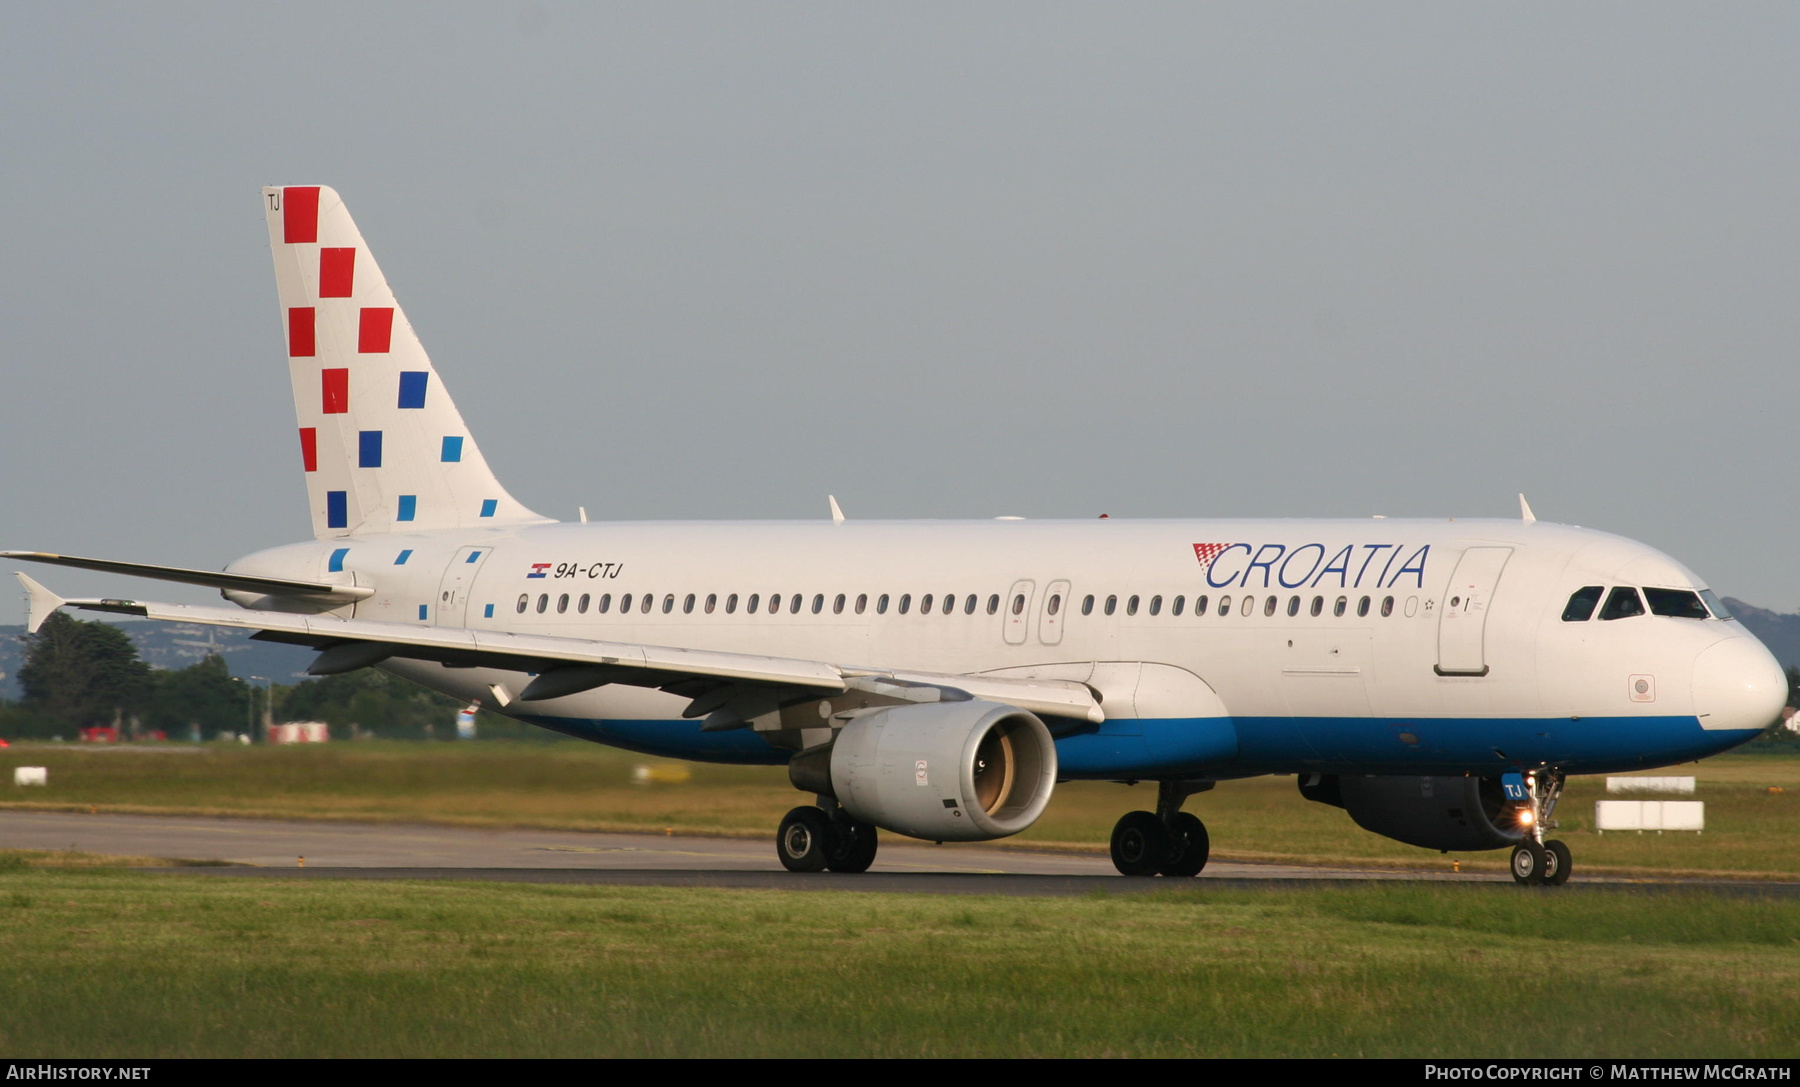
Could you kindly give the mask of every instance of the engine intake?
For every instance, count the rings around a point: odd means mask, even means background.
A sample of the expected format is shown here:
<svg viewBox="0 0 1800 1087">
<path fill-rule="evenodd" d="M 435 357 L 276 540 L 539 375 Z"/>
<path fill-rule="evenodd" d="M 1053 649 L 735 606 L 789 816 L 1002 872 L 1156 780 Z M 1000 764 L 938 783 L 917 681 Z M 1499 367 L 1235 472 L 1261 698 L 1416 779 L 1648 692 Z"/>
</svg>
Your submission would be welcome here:
<svg viewBox="0 0 1800 1087">
<path fill-rule="evenodd" d="M 888 707 L 862 714 L 843 727 L 830 745 L 800 753 L 790 765 L 790 777 L 798 788 L 834 796 L 851 815 L 888 830 L 936 842 L 989 840 L 1017 833 L 1035 823 L 1047 805 L 1055 783 L 1057 763 L 1054 741 L 1037 716 L 1004 704 L 972 700 Z"/>
<path fill-rule="evenodd" d="M 1518 844 L 1525 837 L 1497 779 L 1468 776 L 1371 776 L 1302 774 L 1299 779 L 1300 793 L 1310 800 L 1341 807 L 1364 829 L 1409 844 L 1442 851 L 1474 851 L 1503 848 Z"/>
</svg>

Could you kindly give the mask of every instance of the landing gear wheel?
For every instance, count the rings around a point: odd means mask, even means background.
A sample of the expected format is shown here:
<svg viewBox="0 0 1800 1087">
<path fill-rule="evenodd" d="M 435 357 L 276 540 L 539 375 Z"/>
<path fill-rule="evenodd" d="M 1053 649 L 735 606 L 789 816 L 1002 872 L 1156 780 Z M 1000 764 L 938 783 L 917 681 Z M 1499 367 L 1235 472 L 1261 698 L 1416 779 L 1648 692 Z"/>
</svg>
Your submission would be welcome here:
<svg viewBox="0 0 1800 1087">
<path fill-rule="evenodd" d="M 784 817 L 779 828 L 777 842 L 779 859 L 786 869 L 797 872 L 818 872 L 826 869 L 832 836 L 831 820 L 823 811 L 816 807 L 796 807 Z"/>
<path fill-rule="evenodd" d="M 1572 871 L 1571 853 L 1565 843 L 1560 840 L 1553 839 L 1542 843 L 1546 856 L 1542 879 L 1544 885 L 1559 886 L 1567 882 Z"/>
<path fill-rule="evenodd" d="M 1125 876 L 1154 876 L 1162 869 L 1170 854 L 1170 835 L 1163 821 L 1152 812 L 1136 811 L 1125 814 L 1115 826 L 1111 839 L 1111 856 L 1117 870 Z"/>
<path fill-rule="evenodd" d="M 1523 884 L 1543 883 L 1548 862 L 1546 850 L 1536 842 L 1528 840 L 1515 847 L 1511 856 L 1511 873 L 1516 882 Z"/>
<path fill-rule="evenodd" d="M 1169 877 L 1195 877 L 1203 870 L 1209 857 L 1210 847 L 1209 835 L 1202 821 L 1191 813 L 1179 812 L 1166 824 L 1170 842 L 1169 856 L 1160 869 L 1162 875 Z"/>
<path fill-rule="evenodd" d="M 831 821 L 831 834 L 826 853 L 826 865 L 832 872 L 853 874 L 867 871 L 875 858 L 878 844 L 876 826 L 841 814 Z"/>
</svg>

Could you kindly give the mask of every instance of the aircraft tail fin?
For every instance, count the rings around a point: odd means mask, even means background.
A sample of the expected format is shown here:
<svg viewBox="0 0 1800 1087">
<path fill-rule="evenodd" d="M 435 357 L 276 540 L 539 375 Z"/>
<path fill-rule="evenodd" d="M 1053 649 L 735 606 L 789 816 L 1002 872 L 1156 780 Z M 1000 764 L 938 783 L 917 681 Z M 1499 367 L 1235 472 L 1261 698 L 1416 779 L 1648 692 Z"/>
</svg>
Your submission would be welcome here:
<svg viewBox="0 0 1800 1087">
<path fill-rule="evenodd" d="M 387 532 L 547 522 L 509 495 L 492 474 L 339 195 L 323 185 L 264 188 L 263 192 L 299 424 L 299 437 L 315 535 L 320 538 Z"/>
</svg>

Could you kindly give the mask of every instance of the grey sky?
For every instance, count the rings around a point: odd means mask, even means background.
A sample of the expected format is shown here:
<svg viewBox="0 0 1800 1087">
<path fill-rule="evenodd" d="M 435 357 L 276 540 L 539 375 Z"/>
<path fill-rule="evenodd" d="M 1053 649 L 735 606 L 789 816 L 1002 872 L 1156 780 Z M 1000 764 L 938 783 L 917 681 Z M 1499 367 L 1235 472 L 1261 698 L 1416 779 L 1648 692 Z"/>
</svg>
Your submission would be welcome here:
<svg viewBox="0 0 1800 1087">
<path fill-rule="evenodd" d="M 829 490 L 852 517 L 1513 515 L 1523 489 L 1541 517 L 1614 530 L 1671 551 L 1725 593 L 1784 610 L 1800 609 L 1800 506 L 1792 492 L 1800 158 L 1800 7 L 1785 5 L 681 5 L 0 5 L 0 184 L 6 216 L 0 283 L 2 546 L 208 566 L 309 532 L 259 186 L 325 182 L 341 191 L 495 469 L 519 499 L 552 516 L 610 518 L 823 517 Z M 146 592 L 113 579 L 51 570 L 48 583 L 71 592 Z"/>
</svg>

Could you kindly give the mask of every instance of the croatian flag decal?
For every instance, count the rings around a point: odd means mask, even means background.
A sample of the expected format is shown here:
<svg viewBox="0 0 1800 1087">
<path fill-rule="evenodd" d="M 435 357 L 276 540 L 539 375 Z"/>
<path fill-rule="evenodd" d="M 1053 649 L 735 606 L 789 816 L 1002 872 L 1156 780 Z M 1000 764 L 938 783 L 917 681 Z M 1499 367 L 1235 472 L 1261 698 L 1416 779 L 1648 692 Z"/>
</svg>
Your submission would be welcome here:
<svg viewBox="0 0 1800 1087">
<path fill-rule="evenodd" d="M 1196 557 L 1203 570 L 1209 566 L 1214 559 L 1231 545 L 1220 543 L 1195 543 L 1193 546 Z"/>
<path fill-rule="evenodd" d="M 527 575 L 528 579 L 541 578 L 547 578 L 547 572 L 553 564 L 547 563 L 534 563 L 532 566 L 532 572 Z"/>
</svg>

